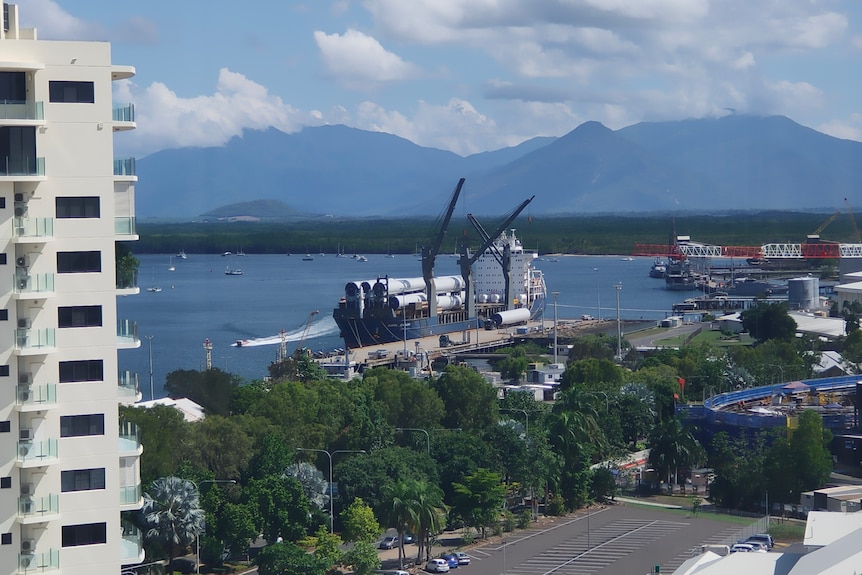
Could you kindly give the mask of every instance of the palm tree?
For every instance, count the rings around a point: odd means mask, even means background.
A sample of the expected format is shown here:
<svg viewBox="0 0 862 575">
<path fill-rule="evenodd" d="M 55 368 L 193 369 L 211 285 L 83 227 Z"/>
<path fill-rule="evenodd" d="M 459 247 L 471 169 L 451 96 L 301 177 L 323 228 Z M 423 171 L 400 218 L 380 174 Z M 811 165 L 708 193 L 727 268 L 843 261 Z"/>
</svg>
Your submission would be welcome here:
<svg viewBox="0 0 862 575">
<path fill-rule="evenodd" d="M 205 512 L 200 506 L 198 491 L 193 482 L 171 476 L 157 479 L 152 483 L 150 491 L 144 494 L 144 505 L 141 512 L 145 523 L 149 528 L 146 533 L 147 539 L 166 544 L 169 555 L 169 561 L 176 557 L 176 552 L 191 544 L 204 528 Z"/>
<path fill-rule="evenodd" d="M 424 549 L 426 561 L 430 559 L 431 549 L 430 539 L 432 534 L 439 533 L 444 528 L 445 507 L 443 501 L 443 491 L 436 485 L 422 481 L 412 482 L 415 492 L 412 499 L 415 503 L 414 515 L 417 522 L 418 551 L 417 560 L 422 560 Z"/>
<path fill-rule="evenodd" d="M 705 452 L 702 446 L 689 430 L 684 427 L 678 418 L 672 418 L 661 423 L 654 428 L 649 438 L 650 450 L 649 463 L 670 481 L 671 471 L 676 476 L 679 467 L 690 467 L 701 463 L 705 458 Z"/>
<path fill-rule="evenodd" d="M 416 489 L 412 485 L 416 481 L 399 481 L 384 491 L 384 511 L 385 521 L 387 525 L 396 529 L 398 533 L 399 543 L 399 567 L 403 568 L 404 549 L 403 545 L 404 533 L 409 529 L 414 529 L 418 523 L 416 512 L 417 505 L 415 498 Z"/>
</svg>

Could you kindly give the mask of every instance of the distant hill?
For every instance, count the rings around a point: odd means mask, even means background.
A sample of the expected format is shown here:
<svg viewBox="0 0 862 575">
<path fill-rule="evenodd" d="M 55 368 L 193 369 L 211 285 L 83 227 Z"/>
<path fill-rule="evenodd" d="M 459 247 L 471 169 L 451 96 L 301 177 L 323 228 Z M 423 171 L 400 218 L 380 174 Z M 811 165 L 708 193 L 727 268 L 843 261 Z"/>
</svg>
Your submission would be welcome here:
<svg viewBox="0 0 862 575">
<path fill-rule="evenodd" d="M 230 219 L 261 220 L 284 219 L 311 215 L 297 210 L 288 206 L 279 200 L 254 200 L 254 201 L 235 203 L 220 207 L 202 214 L 203 219 Z"/>
<path fill-rule="evenodd" d="M 752 210 L 835 210 L 862 185 L 862 143 L 834 138 L 802 126 L 785 117 L 729 116 L 724 118 L 638 124 L 614 131 L 596 122 L 587 122 L 560 138 L 535 138 L 515 147 L 463 157 L 447 151 L 422 147 L 397 136 L 340 126 L 313 127 L 291 135 L 276 130 L 248 131 L 221 147 L 165 150 L 138 160 L 137 213 L 140 218 L 194 218 L 215 212 L 225 218 L 252 214 L 227 213 L 268 206 L 254 201 L 273 200 L 271 214 L 322 214 L 346 217 L 437 215 L 460 177 L 467 177 L 464 195 L 467 210 L 479 214 L 503 214 L 534 193 L 537 197 L 527 212 L 534 214 L 561 214 Z"/>
</svg>

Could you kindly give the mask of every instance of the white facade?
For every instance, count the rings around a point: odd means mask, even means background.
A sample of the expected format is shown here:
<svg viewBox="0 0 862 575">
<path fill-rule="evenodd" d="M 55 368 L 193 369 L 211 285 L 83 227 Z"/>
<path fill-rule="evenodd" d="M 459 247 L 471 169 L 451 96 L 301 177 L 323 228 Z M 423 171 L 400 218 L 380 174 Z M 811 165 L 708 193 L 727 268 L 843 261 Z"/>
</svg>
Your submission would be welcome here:
<svg viewBox="0 0 862 575">
<path fill-rule="evenodd" d="M 119 372 L 118 349 L 140 346 L 133 324 L 117 317 L 117 296 L 138 293 L 133 276 L 117 277 L 114 242 L 134 240 L 134 161 L 113 159 L 113 133 L 135 128 L 133 107 L 113 107 L 112 81 L 133 77 L 134 68 L 111 65 L 109 43 L 37 40 L 36 30 L 19 30 L 17 6 L 4 4 L 0 24 L 0 292 L 0 378 L 0 474 L 0 574 L 51 572 L 67 574 L 119 573 L 122 567 L 143 561 L 140 534 L 123 522 L 120 513 L 141 508 L 140 459 L 142 448 L 135 428 L 119 421 L 119 405 L 140 399 L 136 375 Z"/>
</svg>

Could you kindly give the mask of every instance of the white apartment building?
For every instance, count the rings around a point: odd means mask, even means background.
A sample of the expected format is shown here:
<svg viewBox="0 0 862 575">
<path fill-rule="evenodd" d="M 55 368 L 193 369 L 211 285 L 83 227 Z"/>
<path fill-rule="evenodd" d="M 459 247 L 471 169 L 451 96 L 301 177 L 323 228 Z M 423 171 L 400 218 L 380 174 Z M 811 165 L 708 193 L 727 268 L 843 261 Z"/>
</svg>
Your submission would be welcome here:
<svg viewBox="0 0 862 575">
<path fill-rule="evenodd" d="M 134 223 L 134 161 L 114 159 L 113 134 L 135 128 L 133 107 L 113 107 L 111 82 L 134 76 L 134 67 L 112 65 L 108 42 L 38 41 L 36 29 L 20 29 L 17 5 L 3 4 L 0 32 L 0 575 L 25 573 L 110 574 L 143 561 L 140 533 L 122 521 L 121 513 L 141 508 L 140 459 L 142 448 L 135 428 L 119 421 L 119 405 L 140 400 L 136 375 L 119 371 L 118 349 L 140 347 L 134 324 L 117 316 L 117 296 L 137 293 L 136 278 L 116 274 L 116 242 L 137 240 Z"/>
</svg>

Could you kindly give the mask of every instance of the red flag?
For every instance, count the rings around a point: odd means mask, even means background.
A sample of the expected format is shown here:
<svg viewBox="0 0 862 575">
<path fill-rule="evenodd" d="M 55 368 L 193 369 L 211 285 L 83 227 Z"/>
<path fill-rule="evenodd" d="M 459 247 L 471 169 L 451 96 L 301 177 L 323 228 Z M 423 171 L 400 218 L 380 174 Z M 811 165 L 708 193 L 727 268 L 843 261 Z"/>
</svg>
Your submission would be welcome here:
<svg viewBox="0 0 862 575">
<path fill-rule="evenodd" d="M 678 378 L 678 383 L 680 387 L 681 390 L 684 391 L 685 383 L 685 379 L 683 378 Z"/>
</svg>

